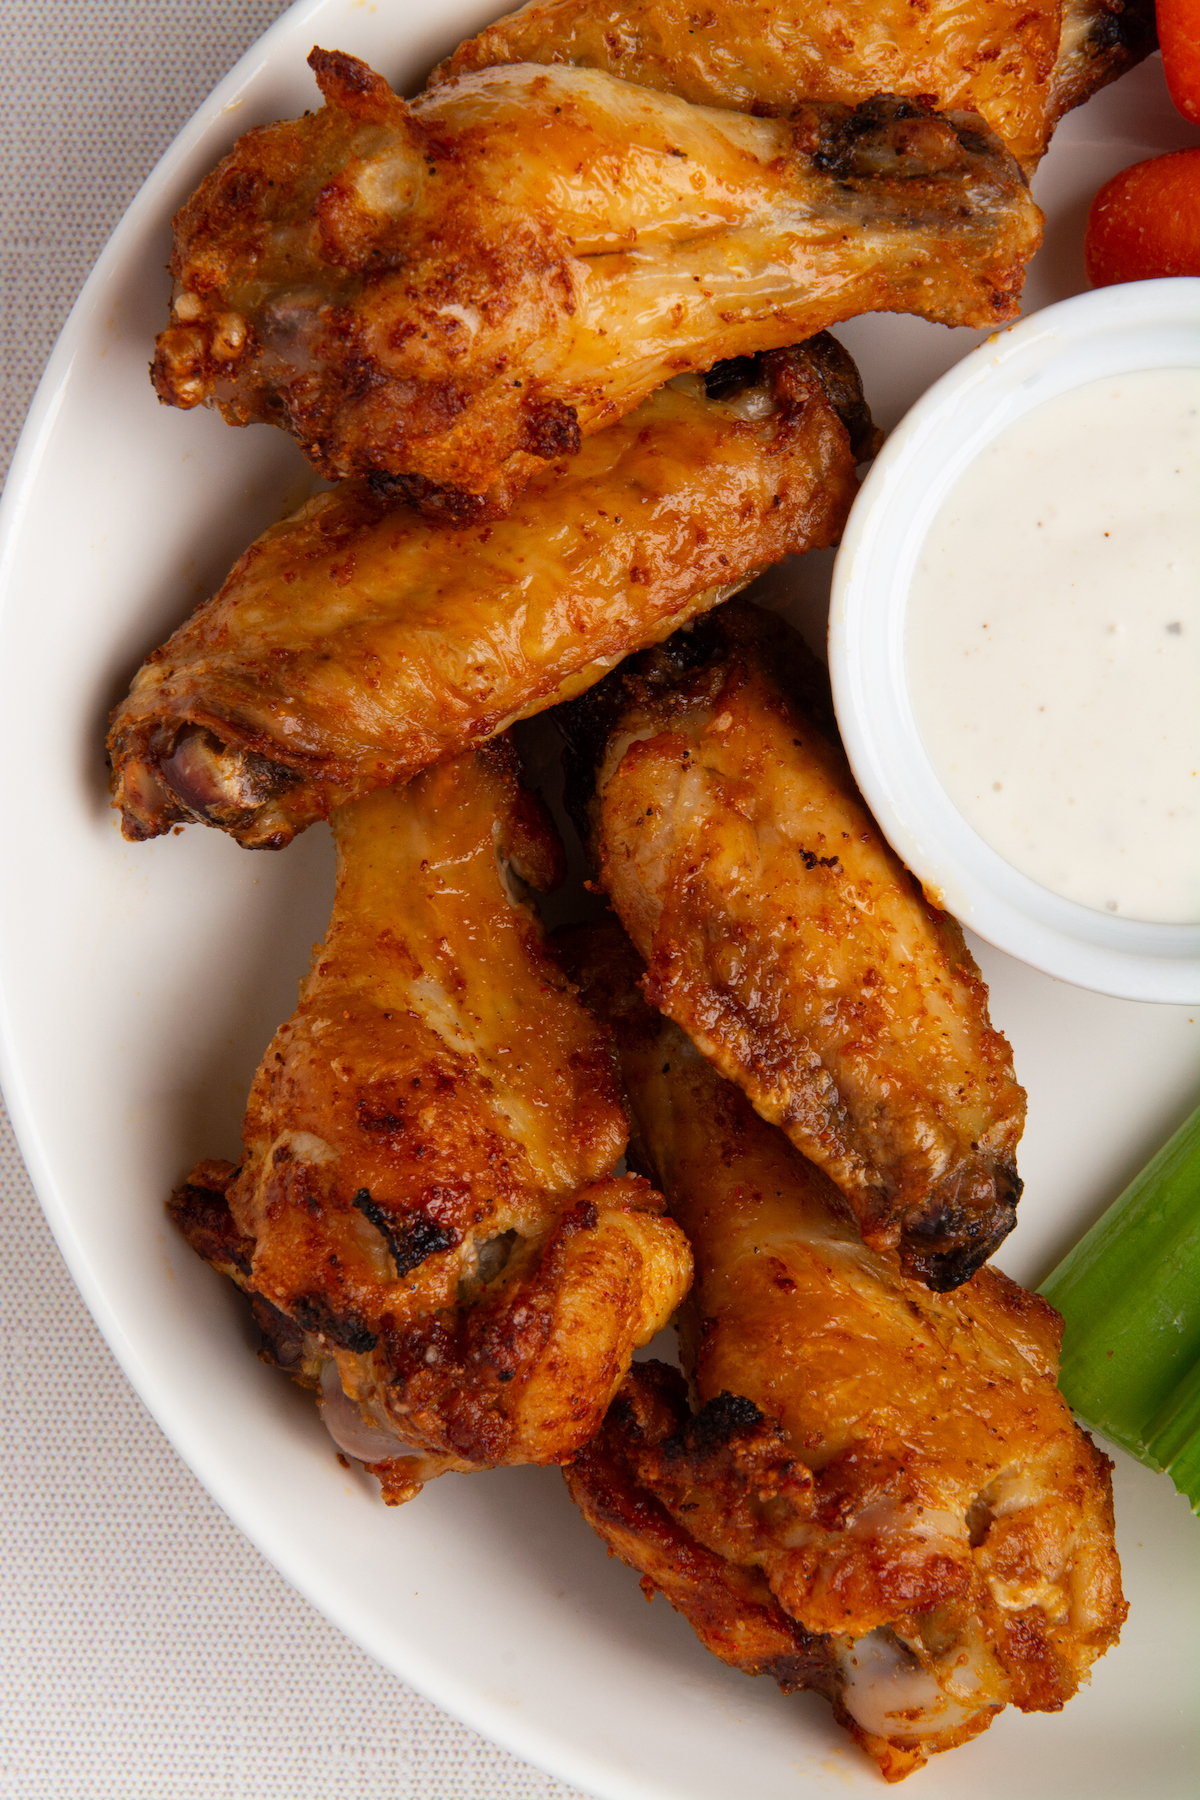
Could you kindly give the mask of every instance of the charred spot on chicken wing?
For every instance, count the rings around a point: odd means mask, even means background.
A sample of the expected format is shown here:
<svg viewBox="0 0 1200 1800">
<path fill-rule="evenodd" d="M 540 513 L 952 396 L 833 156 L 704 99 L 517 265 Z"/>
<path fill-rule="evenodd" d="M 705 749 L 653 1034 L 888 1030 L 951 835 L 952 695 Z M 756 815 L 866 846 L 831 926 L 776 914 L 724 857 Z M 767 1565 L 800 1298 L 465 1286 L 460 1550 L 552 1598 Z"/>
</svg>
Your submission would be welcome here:
<svg viewBox="0 0 1200 1800">
<path fill-rule="evenodd" d="M 1013 1076 L 1010 1048 L 988 1019 L 986 989 L 954 920 L 931 906 L 883 840 L 856 788 L 836 735 L 824 672 L 782 621 L 735 601 L 627 665 L 557 715 L 572 745 L 570 796 L 588 836 L 599 880 L 648 965 L 645 993 L 841 1188 L 869 1244 L 898 1249 L 907 1273 L 942 1290 L 966 1280 L 1013 1227 L 1020 1188 L 1014 1154 L 1024 1121 L 1024 1095 Z"/>
<path fill-rule="evenodd" d="M 557 948 L 590 1007 L 613 1028 L 634 1123 L 630 1154 L 657 1182 L 694 1248 L 696 1282 L 680 1316 L 682 1361 L 695 1405 L 678 1377 L 646 1363 L 633 1367 L 599 1437 L 566 1471 L 571 1494 L 608 1545 L 670 1599 L 723 1661 L 826 1694 L 838 1718 L 892 1781 L 986 1728 L 1004 1706 L 1057 1711 L 1116 1639 L 1126 1612 L 1113 1536 L 1109 1463 L 1078 1428 L 1054 1386 L 1061 1322 L 1048 1304 L 990 1268 L 943 1296 L 906 1277 L 895 1252 L 864 1246 L 829 1178 L 798 1153 L 637 990 L 641 963 L 615 922 L 560 933 Z"/>
<path fill-rule="evenodd" d="M 860 108 L 806 101 L 776 120 L 698 106 L 591 70 L 529 64 L 464 75 L 407 103 L 354 57 L 315 49 L 311 59 L 327 104 L 315 114 L 248 133 L 175 218 L 173 323 L 159 337 L 153 372 L 160 399 L 176 406 L 216 403 L 232 424 L 264 419 L 288 428 L 323 475 L 404 477 L 477 496 L 512 496 L 542 463 L 575 452 L 581 439 L 621 418 L 663 381 L 735 356 L 785 346 L 864 311 L 905 311 L 950 324 L 993 325 L 1015 316 L 1025 265 L 1040 241 L 1040 216 L 1017 166 L 975 113 L 936 115 L 921 101 L 877 95 Z"/>
</svg>

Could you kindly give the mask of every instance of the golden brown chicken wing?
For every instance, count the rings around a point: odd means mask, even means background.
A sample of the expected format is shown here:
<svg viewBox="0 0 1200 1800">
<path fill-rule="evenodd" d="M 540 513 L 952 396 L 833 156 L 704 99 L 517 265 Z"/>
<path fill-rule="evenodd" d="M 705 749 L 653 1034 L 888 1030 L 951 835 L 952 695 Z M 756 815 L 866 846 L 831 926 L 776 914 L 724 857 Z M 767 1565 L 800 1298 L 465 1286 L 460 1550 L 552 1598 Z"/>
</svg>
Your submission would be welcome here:
<svg viewBox="0 0 1200 1800">
<path fill-rule="evenodd" d="M 859 108 L 805 104 L 784 121 L 698 107 L 591 70 L 520 65 L 452 80 L 408 105 L 362 62 L 317 49 L 311 59 L 327 103 L 315 114 L 248 133 L 175 218 L 173 325 L 159 336 L 154 375 L 160 398 L 176 406 L 217 403 L 231 424 L 265 419 L 291 430 L 319 471 L 333 479 L 383 470 L 478 494 L 517 487 L 538 467 L 624 415 L 667 378 L 732 357 L 794 343 L 857 313 L 893 309 L 952 324 L 991 325 L 1015 316 L 1025 264 L 1040 240 L 1041 219 L 1016 165 L 974 114 L 939 117 L 917 102 L 874 99 Z"/>
<path fill-rule="evenodd" d="M 635 1365 L 600 1437 L 566 1471 L 571 1492 L 609 1545 L 669 1596 L 724 1661 L 827 1694 L 844 1724 L 891 1779 L 982 1731 L 1004 1705 L 1057 1711 L 1117 1636 L 1126 1611 L 1113 1539 L 1109 1464 L 1076 1425 L 1054 1384 L 1061 1322 L 1048 1304 L 989 1267 L 945 1297 L 905 1278 L 894 1253 L 864 1247 L 833 1186 L 637 993 L 638 960 L 612 923 L 564 935 L 565 964 L 581 981 L 584 1000 L 614 1028 L 634 1117 L 634 1152 L 655 1176 L 694 1247 L 697 1280 L 682 1315 L 681 1352 L 699 1410 L 692 1415 L 679 1380 L 655 1365 Z"/>
<path fill-rule="evenodd" d="M 688 1246 L 646 1181 L 612 1174 L 627 1137 L 607 1041 L 546 952 L 532 913 L 509 893 L 514 878 L 552 879 L 557 846 L 531 800 L 518 788 L 512 746 L 505 739 L 336 815 L 339 873 L 333 917 L 293 1016 L 270 1044 L 249 1097 L 242 1168 L 203 1164 L 174 1200 L 175 1217 L 196 1249 L 252 1293 L 272 1358 L 323 1392 L 327 1422 L 348 1453 L 377 1468 L 390 1499 L 404 1499 L 440 1471 L 564 1461 L 594 1433 L 637 1345 L 648 1340 L 676 1308 L 691 1278 Z"/>
<path fill-rule="evenodd" d="M 968 1278 L 1012 1228 L 1019 1191 L 1014 1152 L 1024 1123 L 1024 1093 L 1014 1080 L 1010 1047 L 988 1022 L 986 989 L 953 919 L 931 907 L 883 840 L 858 793 L 836 736 L 822 673 L 796 635 L 769 614 L 735 601 L 614 674 L 559 715 L 572 738 L 598 876 L 648 966 L 646 993 L 845 1193 L 869 1244 L 898 1249 L 906 1272 L 942 1290 Z"/>
<path fill-rule="evenodd" d="M 928 0 L 843 0 L 836 6 L 773 0 L 715 0 L 700 10 L 689 0 L 534 0 L 466 42 L 434 71 L 433 83 L 495 65 L 528 62 L 594 68 L 705 105 L 785 115 L 801 98 L 855 105 L 880 92 L 924 98 L 940 110 L 976 110 L 1024 167 L 1035 166 L 1059 117 L 1150 52 L 1156 43 L 1151 0 L 1066 0 Z"/>
<path fill-rule="evenodd" d="M 334 807 L 409 775 L 589 686 L 629 651 L 656 641 L 784 555 L 836 542 L 856 489 L 855 458 L 874 444 L 853 361 L 825 335 L 800 348 L 719 366 L 706 377 L 680 377 L 570 459 L 544 466 L 506 519 L 455 529 L 378 498 L 363 480 L 319 496 L 253 544 L 220 591 L 149 658 L 114 717 L 109 742 L 116 804 L 126 837 L 146 839 L 190 818 L 223 827 L 247 846 L 277 846 Z"/>
</svg>

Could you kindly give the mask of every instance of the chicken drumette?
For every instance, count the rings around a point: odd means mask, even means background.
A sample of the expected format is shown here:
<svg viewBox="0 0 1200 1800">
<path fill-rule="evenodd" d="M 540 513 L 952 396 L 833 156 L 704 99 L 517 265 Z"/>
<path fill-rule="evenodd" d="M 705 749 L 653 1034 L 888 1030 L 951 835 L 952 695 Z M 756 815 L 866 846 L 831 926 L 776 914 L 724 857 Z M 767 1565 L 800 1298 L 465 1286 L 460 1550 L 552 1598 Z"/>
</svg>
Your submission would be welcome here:
<svg viewBox="0 0 1200 1800">
<path fill-rule="evenodd" d="M 613 1175 L 627 1138 L 606 1034 L 585 1012 L 541 942 L 540 926 L 515 893 L 523 876 L 543 886 L 554 878 L 557 846 L 535 803 L 517 785 L 512 746 L 506 738 L 335 815 L 340 868 L 333 917 L 293 1016 L 270 1044 L 249 1096 L 242 1165 L 202 1163 L 171 1202 L 175 1219 L 195 1249 L 250 1294 L 270 1358 L 322 1393 L 326 1420 L 341 1446 L 377 1471 L 389 1500 L 405 1500 L 436 1473 L 567 1460 L 595 1431 L 637 1345 L 648 1340 L 676 1308 L 691 1278 L 688 1245 L 644 1179 Z"/>
<path fill-rule="evenodd" d="M 461 77 L 406 104 L 367 66 L 345 54 L 314 49 L 311 59 L 327 104 L 314 114 L 247 133 L 175 218 L 173 324 L 159 336 L 153 374 L 162 400 L 183 407 L 215 402 L 232 424 L 264 419 L 290 429 L 319 470 L 332 478 L 383 472 L 479 494 L 514 491 L 541 463 L 577 449 L 581 438 L 618 420 L 664 380 L 729 358 L 797 343 L 837 321 L 880 309 L 988 328 L 1015 316 L 1025 265 L 1040 241 L 1041 218 L 1016 164 L 975 114 L 934 115 L 922 102 L 877 97 L 856 108 L 807 102 L 779 120 L 696 106 L 589 69 L 520 65 Z"/>
</svg>

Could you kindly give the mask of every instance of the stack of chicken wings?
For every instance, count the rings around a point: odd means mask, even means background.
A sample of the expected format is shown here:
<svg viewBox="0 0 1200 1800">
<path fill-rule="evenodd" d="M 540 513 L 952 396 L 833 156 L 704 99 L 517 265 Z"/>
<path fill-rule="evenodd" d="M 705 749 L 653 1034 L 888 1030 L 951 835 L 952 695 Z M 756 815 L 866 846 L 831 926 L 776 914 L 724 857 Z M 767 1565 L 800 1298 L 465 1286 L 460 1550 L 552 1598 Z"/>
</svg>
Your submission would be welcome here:
<svg viewBox="0 0 1200 1800">
<path fill-rule="evenodd" d="M 536 0 L 456 51 L 411 102 L 350 54 L 313 49 L 321 109 L 247 133 L 176 216 L 172 306 L 151 370 L 161 400 L 289 430 L 331 487 L 249 547 L 220 591 L 148 657 L 110 727 L 114 801 L 130 840 L 201 822 L 264 849 L 328 818 L 339 850 L 334 912 L 292 1016 L 268 1046 L 249 1098 L 240 1163 L 203 1161 L 169 1201 L 191 1247 L 248 1295 L 268 1359 L 313 1391 L 331 1437 L 400 1504 L 441 1473 L 558 1463 L 588 1523 L 729 1665 L 819 1693 L 889 1781 L 981 1732 L 1004 1706 L 1057 1711 L 1116 1637 L 1124 1618 L 1107 1461 L 1074 1423 L 1055 1386 L 1058 1318 L 988 1263 L 1016 1219 L 1024 1097 L 961 930 L 923 895 L 868 815 L 841 750 L 823 671 L 782 623 L 735 595 L 779 559 L 836 544 L 877 434 L 852 361 L 828 328 L 872 309 L 986 327 L 1012 318 L 1042 226 L 1026 182 L 1059 117 L 1152 46 L 1148 8 L 1087 0 L 825 7 L 726 0 L 696 18 L 675 0 Z M 534 901 L 566 868 L 555 824 L 525 781 L 509 726 L 548 712 L 567 744 L 569 800 L 608 921 L 546 939 Z M 631 1358 L 672 1319 L 680 1330 L 679 1368 Z"/>
</svg>

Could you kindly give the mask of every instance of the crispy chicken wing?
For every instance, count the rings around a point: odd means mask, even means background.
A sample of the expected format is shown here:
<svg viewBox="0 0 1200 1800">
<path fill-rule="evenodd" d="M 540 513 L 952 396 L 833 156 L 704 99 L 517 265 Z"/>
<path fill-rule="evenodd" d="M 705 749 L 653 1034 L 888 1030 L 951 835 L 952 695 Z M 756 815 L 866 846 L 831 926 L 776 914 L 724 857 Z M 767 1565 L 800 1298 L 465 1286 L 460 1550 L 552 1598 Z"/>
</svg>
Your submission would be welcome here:
<svg viewBox="0 0 1200 1800">
<path fill-rule="evenodd" d="M 109 742 L 115 797 L 127 838 L 150 838 L 189 818 L 220 826 L 249 846 L 277 846 L 336 806 L 413 774 L 590 685 L 630 650 L 655 642 L 784 555 L 836 542 L 856 489 L 855 458 L 874 444 L 853 361 L 835 340 L 824 335 L 799 348 L 718 366 L 705 378 L 682 376 L 569 459 L 543 467 L 506 519 L 455 529 L 378 498 L 363 480 L 319 496 L 253 544 L 219 592 L 149 658 L 114 717 Z"/>
<path fill-rule="evenodd" d="M 1014 1080 L 1010 1047 L 988 1022 L 986 989 L 953 919 L 931 907 L 883 840 L 859 796 L 836 736 L 822 673 L 793 631 L 758 609 L 736 600 L 619 671 L 559 715 L 575 746 L 576 804 L 585 815 L 600 880 L 648 966 L 646 993 L 843 1190 L 869 1244 L 898 1249 L 906 1272 L 941 1290 L 968 1278 L 1012 1228 L 1019 1191 L 1014 1152 L 1024 1123 L 1024 1093 Z"/>
<path fill-rule="evenodd" d="M 521 10 L 503 18 L 461 46 L 434 72 L 434 82 L 505 63 L 561 63 L 597 69 L 697 103 L 761 113 L 787 113 L 800 98 L 856 104 L 880 92 L 924 98 L 939 110 L 976 110 L 1024 167 L 1036 165 L 1060 116 L 1149 53 L 1156 41 L 1151 0 L 972 0 L 843 0 L 836 6 L 769 0 L 716 0 L 699 11 L 690 0 L 532 0 Z"/>
<path fill-rule="evenodd" d="M 1048 1304 L 989 1267 L 947 1296 L 905 1278 L 894 1253 L 864 1247 L 830 1181 L 761 1119 L 676 1027 L 647 1007 L 636 990 L 639 965 L 621 931 L 613 924 L 566 933 L 564 963 L 581 980 L 584 1000 L 614 1028 L 634 1117 L 634 1152 L 655 1176 L 694 1247 L 697 1280 L 682 1315 L 682 1356 L 699 1410 L 692 1415 L 677 1377 L 655 1365 L 635 1365 L 599 1437 L 566 1472 L 572 1493 L 603 1538 L 677 1605 L 724 1661 L 827 1694 L 839 1718 L 892 1779 L 983 1730 L 1004 1705 L 1057 1711 L 1116 1637 L 1126 1613 L 1113 1537 L 1109 1464 L 1076 1425 L 1054 1384 L 1061 1322 Z"/>
<path fill-rule="evenodd" d="M 249 1097 L 241 1170 L 205 1163 L 173 1200 L 174 1215 L 195 1249 L 250 1292 L 272 1358 L 323 1392 L 327 1422 L 344 1449 L 377 1469 L 389 1498 L 406 1499 L 432 1474 L 569 1458 L 595 1431 L 632 1355 L 672 1314 L 691 1279 L 688 1245 L 645 1180 L 612 1174 L 627 1137 L 605 1032 L 590 1019 L 544 948 L 535 918 L 509 894 L 514 874 L 547 886 L 560 851 L 531 799 L 518 788 L 512 746 L 504 739 L 335 815 L 340 868 L 333 917 L 293 1016 L 270 1044 Z"/>
<path fill-rule="evenodd" d="M 626 413 L 669 377 L 735 356 L 791 344 L 859 312 L 898 310 L 952 324 L 991 325 L 1015 316 L 1025 264 L 1040 240 L 1041 217 L 1014 162 L 974 115 L 933 116 L 920 102 L 877 98 L 856 109 L 814 103 L 779 121 L 701 107 L 585 69 L 521 65 L 464 76 L 406 104 L 361 61 L 317 49 L 310 57 L 327 103 L 317 114 L 249 132 L 175 218 L 173 324 L 159 336 L 153 375 L 162 400 L 185 407 L 215 401 L 232 424 L 266 419 L 292 430 L 314 465 L 331 478 L 385 471 L 479 494 L 518 487 L 543 459 L 554 460 Z"/>
</svg>

